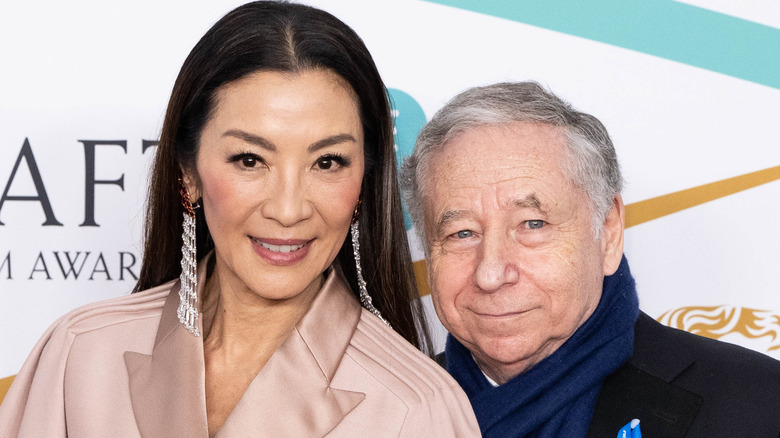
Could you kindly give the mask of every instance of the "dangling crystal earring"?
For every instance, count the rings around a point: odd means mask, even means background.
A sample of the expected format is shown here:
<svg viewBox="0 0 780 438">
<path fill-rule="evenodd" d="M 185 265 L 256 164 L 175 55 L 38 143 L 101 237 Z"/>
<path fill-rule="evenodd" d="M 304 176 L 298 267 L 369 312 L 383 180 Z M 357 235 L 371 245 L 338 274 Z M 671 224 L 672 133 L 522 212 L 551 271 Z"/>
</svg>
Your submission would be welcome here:
<svg viewBox="0 0 780 438">
<path fill-rule="evenodd" d="M 196 290 L 197 284 L 196 235 L 196 226 L 195 211 L 200 205 L 193 206 L 189 198 L 188 190 L 179 179 L 181 187 L 180 192 L 182 204 L 184 208 L 183 221 L 181 270 L 180 279 L 181 287 L 179 293 L 180 303 L 177 312 L 179 320 L 189 332 L 196 336 L 199 336 L 198 320 L 199 316 L 198 309 L 198 299 Z"/>
<path fill-rule="evenodd" d="M 350 226 L 352 243 L 354 253 L 359 290 L 360 301 L 365 309 L 366 309 L 390 327 L 390 323 L 383 317 L 378 309 L 373 305 L 371 296 L 368 294 L 365 281 L 362 274 L 362 269 L 360 261 L 358 218 L 360 211 L 361 201 L 359 201 L 353 214 L 352 222 Z"/>
</svg>

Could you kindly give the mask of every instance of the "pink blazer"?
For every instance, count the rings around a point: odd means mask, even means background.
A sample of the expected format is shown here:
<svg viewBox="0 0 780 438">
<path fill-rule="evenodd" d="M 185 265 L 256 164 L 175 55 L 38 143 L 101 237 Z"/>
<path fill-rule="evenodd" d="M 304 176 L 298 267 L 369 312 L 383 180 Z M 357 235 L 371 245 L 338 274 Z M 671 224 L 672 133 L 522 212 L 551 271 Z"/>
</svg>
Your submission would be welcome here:
<svg viewBox="0 0 780 438">
<path fill-rule="evenodd" d="M 170 282 L 150 290 L 82 307 L 62 317 L 42 337 L 19 372 L 0 408 L 0 437 L 207 437 L 204 379 L 204 359 L 202 339 L 189 334 L 177 320 L 178 282 Z M 255 378 L 217 435 L 222 437 L 479 437 L 479 430 L 468 400 L 456 382 L 442 369 L 358 304 L 338 274 L 332 272 L 307 313 Z"/>
</svg>

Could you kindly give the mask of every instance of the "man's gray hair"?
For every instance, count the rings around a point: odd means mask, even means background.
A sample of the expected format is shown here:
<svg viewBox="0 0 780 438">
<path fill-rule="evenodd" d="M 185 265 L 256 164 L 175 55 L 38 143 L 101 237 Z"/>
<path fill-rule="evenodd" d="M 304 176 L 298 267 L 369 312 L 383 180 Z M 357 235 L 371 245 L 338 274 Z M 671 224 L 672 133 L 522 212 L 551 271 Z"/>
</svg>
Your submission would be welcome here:
<svg viewBox="0 0 780 438">
<path fill-rule="evenodd" d="M 562 165 L 562 169 L 567 178 L 587 193 L 591 206 L 592 227 L 595 237 L 599 236 L 606 216 L 610 210 L 615 196 L 621 192 L 623 181 L 614 147 L 606 129 L 600 121 L 591 115 L 577 111 L 567 102 L 559 98 L 535 82 L 501 83 L 468 89 L 456 96 L 440 109 L 422 130 L 417 139 L 413 154 L 404 161 L 401 173 L 401 184 L 405 200 L 427 256 L 429 252 L 429 244 L 426 239 L 423 207 L 428 192 L 429 164 L 431 155 L 462 132 L 485 125 L 501 125 L 516 122 L 530 122 L 552 125 L 560 128 L 566 139 L 567 159 Z"/>
</svg>

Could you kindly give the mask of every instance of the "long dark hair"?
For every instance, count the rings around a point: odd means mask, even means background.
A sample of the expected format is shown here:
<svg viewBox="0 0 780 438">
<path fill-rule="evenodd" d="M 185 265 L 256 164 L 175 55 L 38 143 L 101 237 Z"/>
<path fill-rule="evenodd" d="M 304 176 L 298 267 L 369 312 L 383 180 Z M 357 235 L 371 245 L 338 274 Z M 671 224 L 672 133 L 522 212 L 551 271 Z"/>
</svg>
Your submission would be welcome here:
<svg viewBox="0 0 780 438">
<path fill-rule="evenodd" d="M 421 350 L 431 353 L 431 345 L 415 281 L 403 220 L 396 170 L 392 123 L 386 90 L 371 56 L 361 39 L 351 28 L 327 12 L 307 6 L 273 1 L 257 1 L 240 6 L 221 19 L 200 39 L 185 61 L 175 82 L 167 110 L 150 180 L 143 260 L 139 279 L 133 291 L 144 290 L 178 277 L 180 273 L 182 218 L 178 179 L 182 177 L 181 168 L 194 169 L 202 129 L 214 111 L 216 91 L 221 87 L 256 71 L 298 72 L 309 69 L 325 69 L 337 74 L 351 86 L 358 98 L 365 141 L 364 152 L 366 165 L 362 185 L 362 202 L 360 218 L 360 248 L 362 269 L 374 304 L 397 332 Z M 333 264 L 341 269 L 356 297 L 358 289 L 351 239 L 347 237 Z M 197 256 L 199 260 L 214 248 L 200 208 L 197 214 Z"/>
</svg>

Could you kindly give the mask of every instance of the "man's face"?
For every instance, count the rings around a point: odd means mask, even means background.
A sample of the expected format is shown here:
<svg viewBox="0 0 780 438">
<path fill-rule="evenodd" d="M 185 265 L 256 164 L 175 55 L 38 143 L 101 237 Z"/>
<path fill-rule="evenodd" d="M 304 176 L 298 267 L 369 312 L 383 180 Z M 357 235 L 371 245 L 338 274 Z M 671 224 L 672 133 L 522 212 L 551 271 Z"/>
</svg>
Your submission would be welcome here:
<svg viewBox="0 0 780 438">
<path fill-rule="evenodd" d="M 501 383 L 530 368 L 560 347 L 592 313 L 599 302 L 604 275 L 611 275 L 618 266 L 622 252 L 622 205 L 618 196 L 605 222 L 605 229 L 597 240 L 592 231 L 590 202 L 585 192 L 570 181 L 562 172 L 565 155 L 564 135 L 552 125 L 516 122 L 505 125 L 488 125 L 461 133 L 431 157 L 425 204 L 426 233 L 430 247 L 429 272 L 436 311 L 443 324 L 474 356 L 481 368 L 491 377 Z"/>
</svg>

